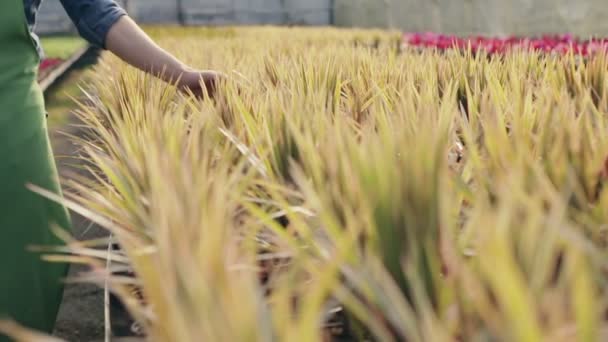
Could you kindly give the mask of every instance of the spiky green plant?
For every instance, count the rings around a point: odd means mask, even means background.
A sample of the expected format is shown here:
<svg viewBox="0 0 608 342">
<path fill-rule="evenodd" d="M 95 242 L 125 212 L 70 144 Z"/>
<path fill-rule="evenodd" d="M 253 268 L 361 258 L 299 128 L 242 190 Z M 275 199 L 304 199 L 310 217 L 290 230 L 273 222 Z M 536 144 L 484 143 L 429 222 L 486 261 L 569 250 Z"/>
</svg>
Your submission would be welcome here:
<svg viewBox="0 0 608 342">
<path fill-rule="evenodd" d="M 608 337 L 606 274 L 608 199 L 606 62 L 603 54 L 583 61 L 573 55 L 551 56 L 518 50 L 499 57 L 452 52 L 402 51 L 394 46 L 398 33 L 360 30 L 256 27 L 212 30 L 199 28 L 149 28 L 161 45 L 196 67 L 218 69 L 231 75 L 213 100 L 196 100 L 141 74 L 106 54 L 78 114 L 88 131 L 79 141 L 92 178 L 68 181 L 70 206 L 106 226 L 125 252 L 110 254 L 110 270 L 106 270 L 107 253 L 92 248 L 108 241 L 70 242 L 61 252 L 74 253 L 67 259 L 93 264 L 93 271 L 81 279 L 111 286 L 143 326 L 149 340 L 329 340 L 323 328 L 341 306 L 348 317 L 342 328 L 352 338 L 387 341 L 602 340 Z M 126 290 L 131 285 L 141 286 L 146 299 L 143 303 Z M 109 274 L 127 269 L 136 272 L 134 280 Z"/>
</svg>

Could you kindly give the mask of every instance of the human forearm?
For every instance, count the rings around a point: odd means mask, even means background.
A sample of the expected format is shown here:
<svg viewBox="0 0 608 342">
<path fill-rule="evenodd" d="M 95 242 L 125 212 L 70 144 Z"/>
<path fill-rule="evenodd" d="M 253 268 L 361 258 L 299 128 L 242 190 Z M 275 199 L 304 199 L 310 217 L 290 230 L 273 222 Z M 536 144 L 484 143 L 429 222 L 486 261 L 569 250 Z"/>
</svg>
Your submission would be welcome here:
<svg viewBox="0 0 608 342">
<path fill-rule="evenodd" d="M 173 56 L 161 48 L 142 30 L 138 26 L 134 21 L 127 16 L 122 16 L 110 29 L 106 37 L 105 45 L 107 49 L 129 64 L 146 72 L 159 77 L 168 82 L 174 82 L 183 75 L 189 68 Z"/>
</svg>

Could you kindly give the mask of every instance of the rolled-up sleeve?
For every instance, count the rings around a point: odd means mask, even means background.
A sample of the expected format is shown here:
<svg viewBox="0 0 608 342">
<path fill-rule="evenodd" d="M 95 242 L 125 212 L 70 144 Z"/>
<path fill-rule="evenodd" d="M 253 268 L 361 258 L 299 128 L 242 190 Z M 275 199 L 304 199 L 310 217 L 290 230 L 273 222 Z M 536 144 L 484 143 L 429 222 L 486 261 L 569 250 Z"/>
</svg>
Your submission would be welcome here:
<svg viewBox="0 0 608 342">
<path fill-rule="evenodd" d="M 68 15 L 74 23 L 81 36 L 95 46 L 101 48 L 105 48 L 105 42 L 107 34 L 110 29 L 126 12 L 113 0 L 60 0 Z"/>
</svg>

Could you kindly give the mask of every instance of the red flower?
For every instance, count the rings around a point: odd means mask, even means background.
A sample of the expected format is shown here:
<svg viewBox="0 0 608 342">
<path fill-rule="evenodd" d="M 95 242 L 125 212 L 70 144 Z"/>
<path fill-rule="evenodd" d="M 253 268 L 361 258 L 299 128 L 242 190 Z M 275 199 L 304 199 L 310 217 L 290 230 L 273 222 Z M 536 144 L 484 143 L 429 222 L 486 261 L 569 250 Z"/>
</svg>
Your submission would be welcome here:
<svg viewBox="0 0 608 342">
<path fill-rule="evenodd" d="M 570 34 L 554 35 L 545 35 L 541 37 L 533 39 L 529 38 L 512 36 L 504 38 L 491 38 L 480 36 L 474 36 L 466 38 L 462 38 L 430 32 L 422 33 L 404 34 L 404 44 L 416 47 L 422 47 L 433 48 L 441 50 L 452 49 L 467 50 L 470 46 L 471 51 L 475 52 L 482 49 L 491 54 L 498 53 L 502 54 L 512 50 L 526 49 L 546 53 L 554 53 L 565 54 L 571 52 L 584 56 L 604 51 L 608 52 L 608 38 L 589 41 L 578 41 L 575 37 Z"/>
<path fill-rule="evenodd" d="M 39 69 L 42 71 L 53 68 L 63 62 L 63 60 L 56 58 L 48 58 L 42 60 L 39 66 Z"/>
</svg>

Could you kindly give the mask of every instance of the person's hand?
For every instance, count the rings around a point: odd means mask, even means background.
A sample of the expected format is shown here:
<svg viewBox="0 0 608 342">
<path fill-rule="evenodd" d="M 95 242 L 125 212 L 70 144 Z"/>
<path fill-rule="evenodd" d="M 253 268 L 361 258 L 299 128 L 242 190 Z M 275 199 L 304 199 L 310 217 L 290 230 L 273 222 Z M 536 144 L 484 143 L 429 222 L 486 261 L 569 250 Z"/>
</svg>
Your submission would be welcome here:
<svg viewBox="0 0 608 342">
<path fill-rule="evenodd" d="M 188 69 L 182 73 L 178 86 L 183 92 L 190 92 L 198 98 L 203 98 L 206 89 L 207 94 L 212 98 L 214 97 L 217 89 L 217 86 L 220 80 L 225 79 L 225 75 L 219 72 L 210 70 L 200 70 Z"/>
<path fill-rule="evenodd" d="M 181 91 L 201 98 L 206 91 L 211 97 L 215 95 L 219 80 L 226 78 L 222 73 L 209 70 L 196 70 L 189 67 L 169 53 L 161 48 L 128 16 L 123 16 L 110 28 L 105 41 L 107 49 L 129 64 L 168 83 L 177 85 Z"/>
</svg>

